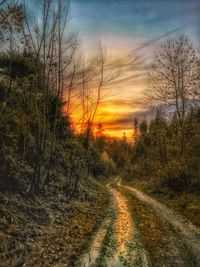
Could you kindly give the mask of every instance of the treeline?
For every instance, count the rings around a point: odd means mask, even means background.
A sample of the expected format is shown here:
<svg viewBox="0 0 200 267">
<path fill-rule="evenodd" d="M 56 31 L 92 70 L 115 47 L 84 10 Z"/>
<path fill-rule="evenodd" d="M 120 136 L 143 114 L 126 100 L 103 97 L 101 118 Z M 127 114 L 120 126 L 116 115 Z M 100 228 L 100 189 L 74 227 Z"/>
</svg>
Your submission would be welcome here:
<svg viewBox="0 0 200 267">
<path fill-rule="evenodd" d="M 79 42 L 76 35 L 66 33 L 69 9 L 69 5 L 62 6 L 61 1 L 53 3 L 49 0 L 41 1 L 40 21 L 29 14 L 26 7 L 18 4 L 5 2 L 0 11 L 0 31 L 1 35 L 0 64 L 0 168 L 0 190 L 25 194 L 49 193 L 62 192 L 70 199 L 76 195 L 80 181 L 84 182 L 88 175 L 99 175 L 102 171 L 98 164 L 105 166 L 100 151 L 95 145 L 98 140 L 93 138 L 93 124 L 101 98 L 101 90 L 111 77 L 107 74 L 106 81 L 104 69 L 105 59 L 102 51 L 96 61 L 86 62 L 83 55 L 78 52 Z M 73 103 L 72 95 L 75 91 L 83 108 L 79 123 L 81 130 L 79 135 L 75 134 L 70 123 L 70 108 Z"/>
<path fill-rule="evenodd" d="M 161 44 L 154 58 L 149 77 L 149 85 L 147 91 L 148 98 L 154 105 L 156 110 L 151 118 L 138 123 L 136 118 L 133 130 L 134 136 L 132 144 L 121 141 L 111 147 L 110 154 L 126 179 L 129 181 L 139 180 L 144 181 L 152 180 L 156 188 L 168 188 L 176 191 L 191 190 L 197 192 L 200 190 L 200 95 L 199 54 L 190 41 L 185 36 L 167 41 Z"/>
<path fill-rule="evenodd" d="M 75 34 L 68 34 L 69 5 L 62 6 L 60 1 L 53 4 L 51 0 L 41 1 L 40 20 L 29 14 L 25 6 L 5 1 L 0 10 L 0 162 L 0 190 L 21 193 L 28 193 L 63 191 L 70 200 L 78 191 L 78 185 L 90 175 L 107 177 L 117 172 L 122 173 L 126 179 L 143 178 L 154 178 L 159 182 L 177 190 L 188 186 L 197 189 L 199 185 L 200 166 L 199 157 L 200 146 L 199 139 L 200 131 L 199 118 L 200 82 L 199 55 L 189 40 L 184 37 L 164 42 L 157 51 L 149 75 L 149 86 L 146 94 L 157 108 L 157 115 L 150 121 L 144 121 L 138 125 L 136 119 L 134 125 L 134 145 L 127 143 L 126 139 L 120 140 L 108 140 L 103 136 L 101 126 L 94 135 L 95 118 L 103 98 L 108 96 L 106 89 L 108 85 L 114 78 L 119 76 L 119 66 L 114 70 L 112 64 L 107 63 L 105 54 L 101 46 L 98 58 L 87 61 L 79 48 L 80 42 Z M 77 122 L 72 125 L 70 117 L 77 107 L 80 114 Z"/>
<path fill-rule="evenodd" d="M 149 127 L 145 121 L 139 125 L 141 134 L 134 147 L 132 156 L 133 170 L 132 170 L 134 177 L 145 179 L 152 178 L 158 187 L 167 187 L 175 191 L 181 191 L 185 190 L 200 191 L 200 120 L 200 108 L 194 108 L 186 115 L 184 122 L 184 143 L 182 144 L 182 138 L 181 134 L 182 128 L 180 130 L 179 122 L 175 114 L 169 121 L 163 115 L 158 113 L 155 119 L 151 121 Z"/>
</svg>

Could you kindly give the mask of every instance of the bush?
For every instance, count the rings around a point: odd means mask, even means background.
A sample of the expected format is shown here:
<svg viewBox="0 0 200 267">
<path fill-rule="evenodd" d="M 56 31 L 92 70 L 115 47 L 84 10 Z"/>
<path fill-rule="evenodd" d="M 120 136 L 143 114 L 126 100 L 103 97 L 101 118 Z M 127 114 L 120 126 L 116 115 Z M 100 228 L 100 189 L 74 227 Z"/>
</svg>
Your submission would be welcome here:
<svg viewBox="0 0 200 267">
<path fill-rule="evenodd" d="M 157 171 L 156 176 L 158 180 L 160 180 L 161 187 L 162 186 L 167 187 L 171 189 L 176 192 L 182 191 L 190 185 L 190 175 L 186 166 L 186 164 L 177 160 L 173 160 L 175 161 L 170 161 Z"/>
</svg>

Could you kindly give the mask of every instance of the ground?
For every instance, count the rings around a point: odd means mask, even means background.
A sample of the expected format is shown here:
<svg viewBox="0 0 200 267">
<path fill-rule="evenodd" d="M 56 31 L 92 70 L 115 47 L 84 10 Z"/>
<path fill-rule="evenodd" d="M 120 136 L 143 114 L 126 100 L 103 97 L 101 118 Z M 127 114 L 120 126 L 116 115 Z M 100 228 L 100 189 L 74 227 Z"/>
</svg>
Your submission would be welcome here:
<svg viewBox="0 0 200 267">
<path fill-rule="evenodd" d="M 92 239 L 89 247 L 82 255 L 77 263 L 77 266 L 85 267 L 88 266 L 106 266 L 110 267 L 125 266 L 133 266 L 172 267 L 196 267 L 200 266 L 200 230 L 185 218 L 158 201 L 133 187 L 127 186 L 122 186 L 119 177 L 114 182 L 108 186 L 108 190 L 112 199 L 109 213 L 107 217 L 99 228 L 96 234 Z"/>
<path fill-rule="evenodd" d="M 162 201 L 162 198 L 154 197 L 131 185 L 122 184 L 120 177 L 115 177 L 110 184 L 102 185 L 96 182 L 89 181 L 91 195 L 83 200 L 79 199 L 68 205 L 63 197 L 50 200 L 46 204 L 44 199 L 35 197 L 34 206 L 30 199 L 25 202 L 18 196 L 0 195 L 1 230 L 0 241 L 0 267 L 44 267 L 118 267 L 123 266 L 136 267 L 200 267 L 200 231 L 198 223 L 193 223 L 181 213 L 168 204 L 168 201 Z"/>
<path fill-rule="evenodd" d="M 46 267 L 55 266 L 60 267 L 73 266 L 82 250 L 86 247 L 88 242 L 102 220 L 107 213 L 108 201 L 108 196 L 103 186 L 91 179 L 85 182 L 90 183 L 89 191 L 83 199 L 78 199 L 69 204 L 65 195 L 56 195 L 50 198 L 37 196 L 26 199 L 18 195 L 0 194 L 0 267 Z M 83 198 L 83 191 L 81 195 Z"/>
</svg>

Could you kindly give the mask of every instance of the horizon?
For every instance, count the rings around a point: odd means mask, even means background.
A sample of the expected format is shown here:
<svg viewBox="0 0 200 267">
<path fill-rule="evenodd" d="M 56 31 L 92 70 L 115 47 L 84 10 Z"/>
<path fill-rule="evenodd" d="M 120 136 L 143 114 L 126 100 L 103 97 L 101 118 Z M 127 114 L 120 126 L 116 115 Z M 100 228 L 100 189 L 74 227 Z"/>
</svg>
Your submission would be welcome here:
<svg viewBox="0 0 200 267">
<path fill-rule="evenodd" d="M 107 60 L 112 61 L 121 62 L 121 76 L 108 86 L 108 96 L 103 100 L 101 104 L 95 120 L 95 124 L 101 122 L 104 126 L 104 130 L 106 135 L 114 137 L 122 137 L 125 131 L 127 136 L 130 139 L 133 133 L 132 124 L 134 117 L 144 118 L 148 112 L 151 104 L 145 95 L 145 91 L 147 87 L 147 76 L 149 67 L 152 62 L 154 54 L 160 43 L 168 39 L 183 35 L 187 36 L 198 47 L 200 18 L 198 14 L 200 8 L 200 4 L 198 0 L 188 1 L 156 1 L 143 0 L 139 2 L 127 0 L 94 1 L 88 0 L 84 1 L 76 0 L 70 1 L 70 17 L 69 26 L 70 32 L 77 33 L 80 40 L 80 45 L 79 50 L 89 59 L 98 54 L 100 43 L 105 51 Z M 71 107 L 71 119 L 76 123 L 80 119 L 79 109 L 75 110 Z M 27 1 L 28 6 L 32 8 L 32 11 L 37 13 L 39 5 L 31 2 Z"/>
</svg>

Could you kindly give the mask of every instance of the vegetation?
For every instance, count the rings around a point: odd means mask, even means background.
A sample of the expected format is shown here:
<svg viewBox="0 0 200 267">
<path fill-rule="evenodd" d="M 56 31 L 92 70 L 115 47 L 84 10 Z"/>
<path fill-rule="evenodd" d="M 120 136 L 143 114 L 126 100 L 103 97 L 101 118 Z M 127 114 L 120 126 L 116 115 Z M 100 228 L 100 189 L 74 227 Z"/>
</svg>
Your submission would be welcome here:
<svg viewBox="0 0 200 267">
<path fill-rule="evenodd" d="M 148 94 L 151 98 L 155 99 L 158 104 L 163 103 L 164 107 L 160 106 L 157 110 L 155 116 L 149 123 L 144 121 L 139 124 L 140 135 L 137 139 L 133 149 L 132 158 L 135 176 L 142 178 L 156 178 L 161 187 L 166 186 L 175 191 L 181 191 L 188 187 L 192 190 L 198 191 L 200 183 L 199 174 L 199 136 L 200 132 L 199 117 L 200 111 L 199 106 L 198 79 L 198 57 L 188 40 L 183 37 L 179 39 L 162 44 L 160 52 L 156 55 L 156 59 L 150 78 L 150 90 L 148 90 Z"/>
<path fill-rule="evenodd" d="M 109 155 L 114 161 L 119 171 L 126 181 L 154 195 L 169 206 L 188 217 L 194 224 L 199 225 L 199 203 L 200 181 L 200 142 L 200 138 L 199 73 L 199 58 L 191 43 L 184 37 L 177 39 L 168 41 L 162 44 L 156 55 L 152 70 L 149 75 L 149 87 L 146 93 L 154 103 L 155 107 L 151 119 L 138 122 L 137 118 L 134 122 L 134 133 L 133 144 L 121 141 L 116 143 L 112 142 L 109 148 Z"/>
<path fill-rule="evenodd" d="M 92 235 L 97 229 L 108 210 L 109 195 L 103 183 L 107 182 L 111 176 L 121 175 L 126 182 L 133 183 L 139 181 L 146 184 L 156 192 L 182 196 L 186 191 L 197 196 L 200 191 L 200 129 L 199 56 L 188 39 L 184 37 L 164 43 L 156 55 L 149 77 L 149 88 L 146 94 L 155 102 L 156 110 L 154 117 L 149 121 L 134 120 L 134 137 L 132 143 L 128 142 L 125 134 L 122 140 L 106 138 L 103 133 L 103 124 L 95 125 L 95 118 L 102 100 L 107 95 L 104 91 L 108 85 L 119 73 L 109 69 L 113 64 L 106 64 L 106 57 L 101 45 L 99 57 L 87 62 L 79 50 L 79 42 L 76 35 L 67 35 L 66 26 L 68 21 L 69 5 L 62 6 L 60 0 L 54 5 L 51 0 L 44 0 L 42 6 L 40 22 L 32 23 L 25 6 L 3 1 L 0 12 L 0 172 L 0 266 L 22 266 L 25 262 L 26 266 L 52 266 L 52 264 L 74 264 Z M 72 107 L 76 106 L 77 100 L 82 109 L 80 117 L 76 125 L 71 120 Z M 145 208 L 134 204 L 136 213 Z M 75 90 L 77 96 L 76 100 L 71 96 Z M 105 252 L 107 254 L 107 245 L 104 239 Z M 107 234 L 113 234 L 110 227 Z M 149 240 L 144 241 L 149 247 Z M 129 203 L 135 203 L 133 198 Z M 160 239 L 161 231 L 157 235 Z M 55 251 L 54 241 L 57 247 Z"/>
<path fill-rule="evenodd" d="M 2 23 L 3 35 L 7 38 L 2 40 L 3 46 L 0 56 L 1 78 L 0 84 L 1 94 L 0 112 L 1 129 L 0 133 L 1 153 L 0 183 L 2 191 L 19 192 L 24 194 L 55 191 L 62 192 L 71 199 L 77 192 L 79 181 L 89 175 L 98 175 L 98 164 L 102 165 L 99 169 L 107 168 L 108 163 L 100 160 L 102 151 L 101 144 L 101 136 L 93 140 L 92 126 L 99 102 L 101 86 L 103 82 L 103 77 L 98 88 L 98 98 L 91 113 L 92 117 L 80 137 L 74 134 L 71 125 L 69 115 L 63 112 L 66 103 L 64 97 L 65 84 L 64 79 L 71 79 L 68 91 L 72 90 L 72 79 L 79 80 L 80 72 L 75 74 L 74 65 L 76 60 L 74 55 L 77 48 L 77 39 L 73 36 L 66 40 L 63 36 L 66 24 L 68 6 L 62 7 L 59 2 L 57 11 L 52 11 L 51 1 L 45 1 L 43 5 L 43 15 L 41 24 L 36 25 L 32 29 L 24 8 L 15 4 L 9 5 L 0 11 L 2 15 L 9 14 Z M 101 77 L 103 72 L 103 58 L 101 68 Z M 5 44 L 10 41 L 9 47 Z M 95 148 L 96 142 L 100 145 Z M 71 101 L 68 97 L 67 104 Z M 20 38 L 21 42 L 15 42 Z"/>
<path fill-rule="evenodd" d="M 0 266 L 22 266 L 25 262 L 30 266 L 51 266 L 56 263 L 61 264 L 68 262 L 74 263 L 78 254 L 106 212 L 109 197 L 102 186 L 90 177 L 108 176 L 115 171 L 114 166 L 102 157 L 101 134 L 97 138 L 93 138 L 93 122 L 99 105 L 101 89 L 104 85 L 103 74 L 103 55 L 91 70 L 91 63 L 83 63 L 83 59 L 77 55 L 78 43 L 76 36 L 67 36 L 65 30 L 68 17 L 69 5 L 62 6 L 60 1 L 53 5 L 52 1 L 43 1 L 40 23 L 32 24 L 25 6 L 20 6 L 16 3 L 10 4 L 5 3 L 0 12 L 1 45 L 0 56 L 0 158 L 1 162 L 0 169 Z M 97 85 L 97 99 L 95 100 L 93 90 L 92 104 L 85 107 L 82 123 L 84 127 L 80 135 L 75 134 L 68 113 L 65 109 L 73 104 L 70 95 L 75 86 L 80 86 L 83 91 L 84 85 L 88 87 L 91 77 L 93 77 L 92 84 L 102 77 Z M 54 242 L 61 254 L 57 257 Z M 62 241 L 57 237 L 62 235 Z"/>
</svg>

